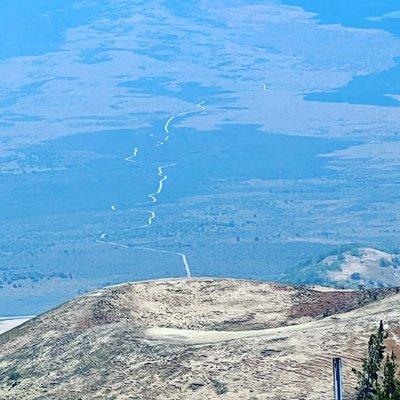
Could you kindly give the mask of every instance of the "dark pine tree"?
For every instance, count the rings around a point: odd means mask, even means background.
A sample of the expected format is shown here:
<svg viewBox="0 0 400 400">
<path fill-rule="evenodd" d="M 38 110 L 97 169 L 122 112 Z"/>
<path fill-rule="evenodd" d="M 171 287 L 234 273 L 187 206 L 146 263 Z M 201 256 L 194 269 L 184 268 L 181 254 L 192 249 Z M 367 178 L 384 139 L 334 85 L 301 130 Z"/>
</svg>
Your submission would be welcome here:
<svg viewBox="0 0 400 400">
<path fill-rule="evenodd" d="M 362 371 L 353 370 L 356 374 L 358 378 L 357 396 L 356 400 L 374 400 L 378 394 L 379 387 L 378 382 L 379 374 L 381 363 L 384 357 L 385 346 L 384 342 L 387 336 L 384 329 L 383 323 L 381 320 L 377 333 L 371 335 L 368 345 L 368 353 L 367 357 L 363 362 Z"/>
<path fill-rule="evenodd" d="M 383 384 L 379 387 L 378 392 L 377 400 L 400 400 L 400 381 L 397 377 L 397 369 L 396 358 L 394 352 L 392 352 L 391 356 L 387 355 L 383 373 Z"/>
</svg>

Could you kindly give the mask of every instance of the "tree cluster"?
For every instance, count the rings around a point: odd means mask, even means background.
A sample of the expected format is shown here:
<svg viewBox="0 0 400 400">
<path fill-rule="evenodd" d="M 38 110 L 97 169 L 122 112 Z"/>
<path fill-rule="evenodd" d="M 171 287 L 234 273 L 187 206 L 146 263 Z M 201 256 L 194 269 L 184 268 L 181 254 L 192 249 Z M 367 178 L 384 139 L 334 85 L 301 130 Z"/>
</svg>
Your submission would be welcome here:
<svg viewBox="0 0 400 400">
<path fill-rule="evenodd" d="M 361 372 L 354 370 L 358 378 L 357 396 L 356 400 L 400 400 L 400 379 L 398 379 L 396 358 L 393 352 L 390 355 L 385 352 L 386 349 L 385 342 L 388 336 L 384 329 L 382 320 L 377 332 L 371 335 L 368 345 L 368 354 L 363 363 Z"/>
</svg>

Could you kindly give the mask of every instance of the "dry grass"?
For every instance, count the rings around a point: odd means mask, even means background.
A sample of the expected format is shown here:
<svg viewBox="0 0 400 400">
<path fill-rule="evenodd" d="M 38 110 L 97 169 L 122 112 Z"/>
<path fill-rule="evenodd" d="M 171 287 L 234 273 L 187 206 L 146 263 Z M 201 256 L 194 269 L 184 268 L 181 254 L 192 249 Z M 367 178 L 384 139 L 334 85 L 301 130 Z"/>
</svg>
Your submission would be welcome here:
<svg viewBox="0 0 400 400">
<path fill-rule="evenodd" d="M 397 347 L 397 337 L 393 336 L 400 325 L 400 296 L 395 289 L 382 291 L 326 291 L 239 280 L 197 279 L 183 280 L 142 282 L 111 287 L 76 299 L 0 336 L 0 399 L 7 399 L 221 399 L 313 399 L 317 400 L 331 399 L 331 357 L 338 355 L 343 356 L 347 398 L 351 395 L 355 380 L 349 369 L 359 366 L 370 333 L 382 318 L 393 328 L 391 347 Z"/>
</svg>

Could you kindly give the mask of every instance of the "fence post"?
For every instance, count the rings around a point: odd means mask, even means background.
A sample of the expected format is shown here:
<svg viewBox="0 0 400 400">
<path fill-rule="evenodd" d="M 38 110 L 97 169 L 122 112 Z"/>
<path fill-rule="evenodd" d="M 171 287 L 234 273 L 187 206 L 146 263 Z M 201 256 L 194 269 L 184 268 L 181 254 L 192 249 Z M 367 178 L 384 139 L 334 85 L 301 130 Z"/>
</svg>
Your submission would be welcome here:
<svg viewBox="0 0 400 400">
<path fill-rule="evenodd" d="M 334 399 L 337 400 L 343 400 L 343 396 L 342 375 L 342 365 L 341 358 L 337 357 L 333 358 L 333 377 L 334 395 Z"/>
</svg>

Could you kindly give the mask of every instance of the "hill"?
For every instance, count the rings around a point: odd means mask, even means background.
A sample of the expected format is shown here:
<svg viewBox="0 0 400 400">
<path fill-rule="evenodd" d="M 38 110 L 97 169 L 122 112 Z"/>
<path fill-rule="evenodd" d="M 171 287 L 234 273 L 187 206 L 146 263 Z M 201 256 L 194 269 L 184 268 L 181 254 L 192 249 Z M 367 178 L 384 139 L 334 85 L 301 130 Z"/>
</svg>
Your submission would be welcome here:
<svg viewBox="0 0 400 400">
<path fill-rule="evenodd" d="M 294 270 L 287 271 L 288 276 L 295 279 L 298 284 L 321 284 L 346 288 L 357 288 L 361 286 L 369 288 L 390 287 L 395 287 L 400 286 L 400 254 L 387 252 L 372 248 L 362 247 L 338 252 L 327 256 L 317 261 L 308 261 Z"/>
<path fill-rule="evenodd" d="M 380 319 L 384 319 L 391 331 L 391 346 L 397 350 L 400 321 L 400 293 L 395 289 L 382 289 L 358 291 L 297 287 L 250 281 L 221 279 L 182 279 L 178 280 L 132 283 L 111 287 L 82 296 L 40 316 L 0 336 L 0 398 L 5 399 L 198 399 L 328 399 L 332 398 L 331 369 L 331 357 L 343 356 L 346 393 L 350 397 L 355 383 L 351 368 L 360 365 L 370 333 L 376 328 Z"/>
</svg>

